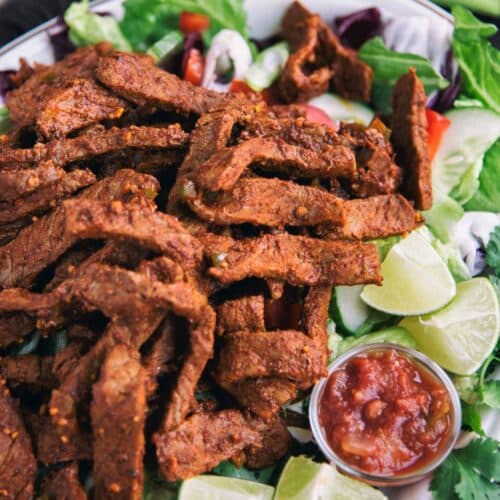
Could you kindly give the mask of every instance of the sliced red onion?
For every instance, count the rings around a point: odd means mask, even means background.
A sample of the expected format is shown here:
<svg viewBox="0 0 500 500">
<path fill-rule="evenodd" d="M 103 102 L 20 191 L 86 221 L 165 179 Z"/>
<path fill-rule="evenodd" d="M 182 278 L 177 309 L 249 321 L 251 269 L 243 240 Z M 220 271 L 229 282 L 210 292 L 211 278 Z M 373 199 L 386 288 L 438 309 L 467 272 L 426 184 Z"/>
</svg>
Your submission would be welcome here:
<svg viewBox="0 0 500 500">
<path fill-rule="evenodd" d="M 344 45 L 357 49 L 365 42 L 375 36 L 381 35 L 383 27 L 380 10 L 374 7 L 354 12 L 348 15 L 336 18 L 334 22 L 334 29 Z"/>
</svg>

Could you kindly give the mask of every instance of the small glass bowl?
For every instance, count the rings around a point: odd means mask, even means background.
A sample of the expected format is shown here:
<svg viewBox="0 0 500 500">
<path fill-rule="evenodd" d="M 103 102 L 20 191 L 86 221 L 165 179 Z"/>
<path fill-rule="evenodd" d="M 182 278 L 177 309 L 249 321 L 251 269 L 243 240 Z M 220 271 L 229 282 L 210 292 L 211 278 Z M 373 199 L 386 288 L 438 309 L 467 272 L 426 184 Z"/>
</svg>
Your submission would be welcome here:
<svg viewBox="0 0 500 500">
<path fill-rule="evenodd" d="M 418 481 L 426 477 L 443 462 L 453 449 L 460 433 L 461 427 L 461 407 L 458 394 L 452 382 L 446 373 L 433 361 L 423 354 L 413 349 L 390 343 L 377 343 L 364 345 L 350 349 L 340 356 L 329 366 L 328 375 L 319 381 L 312 391 L 309 408 L 309 419 L 313 435 L 319 447 L 328 460 L 344 473 L 352 477 L 379 487 L 389 487 L 407 485 Z M 394 350 L 415 362 L 435 376 L 443 385 L 448 392 L 451 403 L 451 428 L 448 438 L 448 442 L 442 446 L 439 452 L 432 461 L 410 472 L 391 475 L 378 475 L 365 472 L 349 464 L 336 454 L 329 444 L 319 420 L 319 404 L 328 379 L 333 372 L 340 368 L 355 356 L 374 351 L 383 351 L 385 350 Z"/>
</svg>

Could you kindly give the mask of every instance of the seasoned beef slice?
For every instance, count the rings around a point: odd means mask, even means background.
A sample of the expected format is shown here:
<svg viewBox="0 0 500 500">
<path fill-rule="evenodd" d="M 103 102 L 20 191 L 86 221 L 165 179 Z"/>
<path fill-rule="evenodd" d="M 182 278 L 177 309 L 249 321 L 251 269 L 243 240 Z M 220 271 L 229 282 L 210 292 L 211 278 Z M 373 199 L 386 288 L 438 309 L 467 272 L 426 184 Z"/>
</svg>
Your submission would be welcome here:
<svg viewBox="0 0 500 500">
<path fill-rule="evenodd" d="M 102 366 L 98 382 L 93 387 L 93 397 L 91 407 L 91 415 L 94 443 L 93 456 L 94 460 L 93 473 L 96 497 L 100 499 L 142 499 L 142 492 L 144 476 L 143 469 L 143 459 L 145 447 L 144 427 L 147 407 L 146 394 L 146 373 L 141 365 L 138 352 L 120 343 L 108 351 Z"/>
<path fill-rule="evenodd" d="M 42 217 L 31 225 L 23 229 L 16 238 L 6 245 L 0 247 L 0 287 L 29 286 L 38 273 L 54 262 L 76 242 L 76 238 L 66 232 L 65 215 L 64 207 L 59 206 L 49 214 Z M 153 177 L 126 169 L 122 169 L 113 176 L 105 179 L 88 188 L 77 196 L 78 200 L 90 200 L 111 201 L 115 200 L 126 201 L 131 199 L 138 194 L 153 197 L 157 194 L 159 187 L 158 181 Z"/>
<path fill-rule="evenodd" d="M 215 374 L 217 382 L 223 387 L 228 387 L 239 381 L 259 377 L 282 377 L 296 383 L 298 387 L 305 390 L 310 387 L 323 375 L 325 370 L 322 359 L 323 353 L 312 340 L 299 331 L 289 330 L 278 330 L 270 332 L 236 332 L 225 336 L 223 346 L 219 355 Z"/>
<path fill-rule="evenodd" d="M 70 172 L 64 172 L 63 176 L 57 181 L 44 186 L 39 186 L 31 193 L 11 203 L 0 203 L 0 232 L 2 231 L 1 227 L 10 224 L 14 223 L 19 220 L 23 221 L 24 225 L 31 221 L 31 216 L 38 216 L 56 206 L 59 201 L 96 182 L 96 177 L 89 169 L 78 169 Z"/>
<path fill-rule="evenodd" d="M 68 200 L 62 203 L 66 218 L 67 233 L 79 239 L 99 239 L 108 238 L 129 241 L 158 253 L 165 254 L 181 264 L 185 269 L 194 268 L 200 263 L 202 255 L 201 246 L 197 240 L 189 234 L 175 217 L 140 206 L 135 206 L 117 201 L 110 203 L 88 200 Z"/>
<path fill-rule="evenodd" d="M 185 114 L 201 114 L 227 105 L 234 97 L 228 94 L 224 94 L 198 87 L 187 81 L 179 79 L 176 75 L 169 73 L 154 65 L 153 61 L 150 57 L 142 55 L 125 53 L 115 53 L 99 60 L 96 73 L 98 80 L 116 94 L 138 105 L 151 105 L 167 111 L 174 111 Z"/>
<path fill-rule="evenodd" d="M 327 91 L 331 82 L 336 92 L 344 98 L 369 101 L 373 74 L 370 66 L 357 58 L 355 51 L 343 46 L 327 24 L 322 21 L 319 15 L 312 14 L 301 3 L 296 1 L 288 9 L 282 21 L 282 31 L 283 35 L 290 45 L 292 52 L 288 59 L 279 81 L 279 92 L 286 102 L 305 101 Z"/>
<path fill-rule="evenodd" d="M 428 141 L 427 120 L 425 111 L 426 101 L 425 89 L 412 67 L 408 74 L 401 76 L 394 87 L 392 102 L 393 112 L 391 126 L 391 141 L 397 156 L 398 163 L 403 167 L 404 175 L 403 185 L 406 196 L 415 202 L 416 208 L 423 210 L 431 209 L 432 203 L 432 175 L 428 147 Z"/>
<path fill-rule="evenodd" d="M 201 413 L 192 415 L 177 428 L 165 433 L 156 434 L 152 437 L 156 446 L 156 451 L 160 472 L 169 481 L 174 481 L 191 477 L 210 470 L 224 460 L 229 459 L 251 444 L 262 442 L 259 434 L 245 418 L 242 413 L 236 410 L 225 410 L 215 413 Z"/>
<path fill-rule="evenodd" d="M 350 285 L 362 283 L 381 283 L 379 256 L 375 246 L 371 244 L 327 241 L 283 233 L 274 235 L 266 234 L 259 238 L 238 240 L 227 237 L 208 234 L 200 237 L 207 257 L 218 264 L 208 270 L 209 274 L 225 284 L 251 277 L 283 279 L 293 285 Z"/>
<path fill-rule="evenodd" d="M 74 79 L 66 86 L 58 90 L 48 99 L 44 103 L 36 120 L 36 127 L 39 137 L 48 140 L 62 138 L 72 132 L 105 120 L 118 119 L 124 112 L 128 106 L 124 100 L 112 94 L 101 85 L 91 78 L 83 79 Z"/>
<path fill-rule="evenodd" d="M 87 496 L 82 486 L 79 481 L 78 474 L 78 463 L 70 463 L 60 468 L 48 473 L 44 479 L 41 487 L 42 493 L 42 497 L 48 500 L 86 500 Z"/>
<path fill-rule="evenodd" d="M 250 165 L 255 165 L 264 170 L 274 172 L 285 172 L 291 176 L 310 178 L 338 178 L 351 179 L 355 176 L 356 170 L 355 160 L 352 151 L 342 146 L 335 147 L 320 155 L 313 151 L 297 146 L 288 144 L 279 138 L 268 139 L 254 138 L 241 143 L 233 147 L 225 148 L 215 154 L 206 162 L 200 166 L 201 171 L 197 181 L 200 186 L 211 191 L 227 191 L 233 188 L 237 181 Z"/>
<path fill-rule="evenodd" d="M 37 463 L 32 451 L 30 438 L 25 428 L 18 406 L 11 397 L 7 388 L 3 387 L 0 393 L 0 495 L 9 499 L 30 500 L 34 494 L 34 483 L 37 471 Z"/>
<path fill-rule="evenodd" d="M 0 167 L 4 166 L 21 168 L 46 162 L 55 166 L 61 167 L 76 161 L 88 160 L 97 156 L 125 150 L 176 148 L 182 147 L 188 142 L 188 136 L 177 123 L 165 127 L 131 126 L 124 128 L 113 127 L 96 136 L 83 135 L 73 138 L 52 141 L 48 143 L 37 143 L 32 149 L 7 149 L 0 152 Z"/>
<path fill-rule="evenodd" d="M 255 295 L 226 301 L 217 307 L 217 333 L 221 335 L 238 331 L 265 331 L 264 314 L 264 297 L 261 295 Z"/>
<path fill-rule="evenodd" d="M 92 79 L 99 57 L 113 50 L 111 44 L 107 43 L 98 44 L 78 49 L 61 61 L 49 66 L 37 66 L 32 73 L 19 87 L 8 94 L 6 103 L 12 120 L 20 127 L 33 127 L 46 106 L 59 92 L 76 79 Z"/>
</svg>

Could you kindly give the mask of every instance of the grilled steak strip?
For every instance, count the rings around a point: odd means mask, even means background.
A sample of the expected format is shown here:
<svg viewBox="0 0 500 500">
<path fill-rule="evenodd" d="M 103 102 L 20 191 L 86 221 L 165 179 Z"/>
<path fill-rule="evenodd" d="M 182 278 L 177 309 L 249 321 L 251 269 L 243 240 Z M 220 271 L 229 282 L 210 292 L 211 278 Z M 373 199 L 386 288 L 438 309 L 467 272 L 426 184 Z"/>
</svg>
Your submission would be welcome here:
<svg viewBox="0 0 500 500">
<path fill-rule="evenodd" d="M 35 322 L 32 317 L 22 312 L 10 314 L 0 313 L 0 348 L 5 348 L 12 344 L 20 342 L 35 329 Z"/>
<path fill-rule="evenodd" d="M 94 459 L 93 472 L 96 498 L 108 499 L 123 498 L 141 500 L 144 476 L 143 469 L 143 459 L 145 447 L 144 428 L 147 407 L 146 394 L 146 374 L 140 363 L 138 352 L 125 345 L 121 344 L 110 349 L 101 368 L 99 381 L 93 386 L 93 397 L 91 407 L 91 415 L 94 443 L 93 455 Z"/>
<path fill-rule="evenodd" d="M 38 273 L 55 261 L 76 242 L 76 238 L 67 232 L 65 221 L 65 209 L 60 206 L 49 214 L 22 230 L 15 239 L 0 248 L 0 287 L 29 286 Z M 124 202 L 132 199 L 137 195 L 146 194 L 153 197 L 158 193 L 159 183 L 154 177 L 124 169 L 117 172 L 115 176 L 103 180 L 86 189 L 77 196 L 77 200 L 89 200 L 108 201 L 119 200 Z"/>
<path fill-rule="evenodd" d="M 52 141 L 45 144 L 39 143 L 30 149 L 11 149 L 0 151 L 0 167 L 5 166 L 24 168 L 40 163 L 49 162 L 54 165 L 61 167 L 73 162 L 87 160 L 107 153 L 111 153 L 128 149 L 150 149 L 179 148 L 184 146 L 188 140 L 188 136 L 177 123 L 164 127 L 131 126 L 123 129 L 115 127 L 107 130 L 101 134 L 94 136 L 83 135 L 78 137 Z"/>
<path fill-rule="evenodd" d="M 304 101 L 327 91 L 331 80 L 337 93 L 346 98 L 351 99 L 369 101 L 373 77 L 371 67 L 357 58 L 355 51 L 343 46 L 327 24 L 322 21 L 319 15 L 312 14 L 301 3 L 296 1 L 288 9 L 282 21 L 282 32 L 292 49 L 292 53 L 288 59 L 279 81 L 279 88 L 282 96 L 287 102 Z"/>
<path fill-rule="evenodd" d="M 404 170 L 404 180 L 403 185 L 405 193 L 409 199 L 414 200 L 416 208 L 423 210 L 430 209 L 432 205 L 432 191 L 431 164 L 429 159 L 427 121 L 425 110 L 426 102 L 425 90 L 412 67 L 408 74 L 401 76 L 394 87 L 392 101 L 393 111 L 391 125 L 391 140 L 397 155 L 397 160 Z"/>
<path fill-rule="evenodd" d="M 197 180 L 200 186 L 211 191 L 227 191 L 232 189 L 245 170 L 252 164 L 257 165 L 262 169 L 274 172 L 285 172 L 291 176 L 311 178 L 336 178 L 353 179 L 356 172 L 356 166 L 353 152 L 346 148 L 341 146 L 334 148 L 330 147 L 328 152 L 320 155 L 313 151 L 297 146 L 288 144 L 279 138 L 270 139 L 254 138 L 232 147 L 221 149 L 200 166 L 200 174 Z"/>
<path fill-rule="evenodd" d="M 400 194 L 374 196 L 364 199 L 354 199 L 343 203 L 346 220 L 344 224 L 335 226 L 329 225 L 326 233 L 323 228 L 318 228 L 318 233 L 333 239 L 350 240 L 367 240 L 387 237 L 388 236 L 410 232 L 418 227 L 423 221 L 421 215 L 413 209 L 412 205 Z"/>
<path fill-rule="evenodd" d="M 185 114 L 202 114 L 227 105 L 234 97 L 198 87 L 169 73 L 154 65 L 153 60 L 148 56 L 124 53 L 115 53 L 99 60 L 96 74 L 99 81 L 118 95 L 141 106 L 148 104 L 169 111 L 174 111 Z"/>
<path fill-rule="evenodd" d="M 244 380 L 230 384 L 225 388 L 239 403 L 243 407 L 267 421 L 271 420 L 277 416 L 281 410 L 282 406 L 289 401 L 294 400 L 297 395 L 297 387 L 295 383 L 282 377 L 270 377 L 260 377 Z"/>
<path fill-rule="evenodd" d="M 73 462 L 53 471 L 48 473 L 44 479 L 41 487 L 42 493 L 42 497 L 51 500 L 87 500 L 87 496 L 82 486 L 79 481 L 78 474 L 78 464 Z"/>
<path fill-rule="evenodd" d="M 219 225 L 227 225 L 248 223 L 256 225 L 280 228 L 287 226 L 314 226 L 321 224 L 343 225 L 345 218 L 344 201 L 324 190 L 277 179 L 255 178 L 241 178 L 232 191 L 220 194 L 212 203 L 206 203 L 199 197 L 187 200 L 188 205 L 202 220 Z"/>
<path fill-rule="evenodd" d="M 310 287 L 305 298 L 303 308 L 303 322 L 305 332 L 308 336 L 322 352 L 322 367 L 326 370 L 328 355 L 328 339 L 327 328 L 328 312 L 331 296 L 332 286 L 314 286 Z"/>
<path fill-rule="evenodd" d="M 2 188 L 0 192 L 0 202 L 7 202 L 16 200 L 20 197 L 28 195 L 40 187 L 46 187 L 59 181 L 64 177 L 65 173 L 63 169 L 51 164 L 44 164 L 39 167 L 31 169 L 13 170 L 4 169 L 0 171 L 0 184 Z"/>
<path fill-rule="evenodd" d="M 59 201 L 68 197 L 83 188 L 92 185 L 96 180 L 95 176 L 89 169 L 78 169 L 67 173 L 63 171 L 62 177 L 55 181 L 44 186 L 38 186 L 28 195 L 18 199 L 12 203 L 0 202 L 0 226 L 17 222 L 21 219 L 24 225 L 31 221 L 31 216 L 38 216 L 49 210 L 57 205 Z M 28 171 L 17 171 L 16 174 L 23 172 L 30 172 Z"/>
<path fill-rule="evenodd" d="M 20 410 L 10 395 L 7 388 L 3 387 L 0 393 L 0 491 L 3 497 L 11 499 L 18 499 L 27 500 L 34 497 L 34 483 L 37 472 L 37 463 L 32 451 L 30 438 L 24 426 Z"/>
<path fill-rule="evenodd" d="M 62 60 L 50 66 L 36 65 L 34 69 L 25 67 L 25 73 L 28 77 L 21 78 L 20 87 L 8 93 L 6 104 L 12 119 L 20 128 L 33 127 L 46 108 L 51 106 L 53 98 L 57 99 L 58 95 L 76 79 L 92 79 L 99 57 L 114 50 L 110 43 L 102 43 L 78 49 Z M 94 123 L 88 115 L 89 123 Z"/>
<path fill-rule="evenodd" d="M 211 267 L 208 273 L 225 284 L 251 277 L 268 278 L 278 278 L 297 286 L 306 285 L 350 285 L 364 283 L 381 283 L 379 259 L 375 245 L 350 242 L 341 242 L 325 241 L 283 233 L 276 235 L 266 235 L 253 239 L 233 240 L 232 238 L 208 234 L 201 237 L 206 255 L 217 263 L 217 267 Z"/>
<path fill-rule="evenodd" d="M 253 443 L 259 444 L 261 440 L 259 434 L 245 418 L 242 413 L 236 410 L 224 410 L 216 413 L 200 413 L 192 415 L 177 428 L 169 432 L 154 435 L 153 439 L 156 446 L 157 457 L 160 471 L 167 481 L 173 481 L 189 478 L 211 469 L 224 460 L 232 457 Z"/>
<path fill-rule="evenodd" d="M 310 387 L 323 375 L 322 352 L 313 341 L 302 333 L 294 330 L 279 330 L 270 332 L 236 332 L 225 336 L 223 345 L 218 360 L 216 372 L 216 380 L 224 388 L 242 380 L 260 377 L 282 377 L 294 382 L 302 389 L 306 389 Z"/>
<path fill-rule="evenodd" d="M 217 307 L 217 333 L 221 335 L 238 331 L 265 331 L 264 312 L 264 297 L 261 295 L 255 295 L 226 301 Z"/>
<path fill-rule="evenodd" d="M 38 135 L 46 140 L 57 139 L 61 138 L 72 132 L 105 120 L 118 119 L 128 107 L 126 102 L 113 94 L 92 79 L 78 79 L 72 81 L 69 85 L 59 90 L 49 99 L 45 103 L 36 121 L 36 127 Z"/>
<path fill-rule="evenodd" d="M 186 269 L 196 267 L 202 259 L 202 250 L 198 241 L 188 233 L 175 217 L 159 212 L 155 212 L 140 206 L 126 205 L 117 201 L 109 203 L 92 200 L 67 200 L 62 203 L 65 214 L 67 233 L 77 239 L 99 239 L 108 238 L 132 242 L 159 253 L 165 254 L 183 265 Z"/>
<path fill-rule="evenodd" d="M 9 387 L 14 388 L 20 386 L 27 386 L 31 389 L 40 390 L 53 388 L 56 384 L 56 380 L 52 372 L 52 368 L 54 359 L 52 356 L 42 356 L 31 354 L 26 355 L 8 356 L 0 358 L 0 378 L 7 380 Z"/>
</svg>

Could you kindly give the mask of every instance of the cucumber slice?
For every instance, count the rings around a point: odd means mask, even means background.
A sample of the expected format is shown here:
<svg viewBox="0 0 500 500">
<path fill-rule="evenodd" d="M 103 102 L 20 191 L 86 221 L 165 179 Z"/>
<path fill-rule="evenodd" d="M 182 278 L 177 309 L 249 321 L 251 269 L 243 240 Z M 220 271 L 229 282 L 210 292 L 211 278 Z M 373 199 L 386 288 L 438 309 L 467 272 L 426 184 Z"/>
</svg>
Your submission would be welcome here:
<svg viewBox="0 0 500 500">
<path fill-rule="evenodd" d="M 244 77 L 247 84 L 254 90 L 258 92 L 270 86 L 276 80 L 283 68 L 289 56 L 288 44 L 285 42 L 281 42 L 264 50 L 257 56 L 255 61 L 246 72 Z"/>
<path fill-rule="evenodd" d="M 478 162 L 482 167 L 482 158 L 484 154 L 500 135 L 500 115 L 484 108 L 466 108 L 462 109 L 454 109 L 445 115 L 451 122 L 435 155 L 432 166 L 433 178 L 433 191 L 435 203 L 441 201 L 449 194 L 459 202 L 464 203 L 472 196 L 475 189 L 478 185 L 477 180 L 480 170 L 477 166 Z"/>
<path fill-rule="evenodd" d="M 363 325 L 368 318 L 369 314 L 369 307 L 361 300 L 360 296 L 364 286 L 362 285 L 354 286 L 336 286 L 333 298 L 333 312 L 334 320 L 338 327 L 351 334 L 355 334 L 359 328 Z"/>
<path fill-rule="evenodd" d="M 334 94 L 326 93 L 311 100 L 308 103 L 323 110 L 331 119 L 335 121 L 352 122 L 359 123 L 366 126 L 372 121 L 374 114 L 373 110 L 362 104 L 342 98 Z"/>
</svg>

